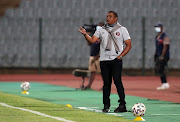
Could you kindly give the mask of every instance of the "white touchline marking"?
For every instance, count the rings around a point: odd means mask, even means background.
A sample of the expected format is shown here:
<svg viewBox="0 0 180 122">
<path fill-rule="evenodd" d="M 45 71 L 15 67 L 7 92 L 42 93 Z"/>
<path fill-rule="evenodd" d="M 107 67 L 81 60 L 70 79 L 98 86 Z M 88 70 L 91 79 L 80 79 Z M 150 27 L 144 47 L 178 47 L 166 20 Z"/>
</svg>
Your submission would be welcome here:
<svg viewBox="0 0 180 122">
<path fill-rule="evenodd" d="M 100 108 L 98 107 L 87 107 L 90 108 Z"/>
<path fill-rule="evenodd" d="M 95 107 L 76 107 L 80 109 L 92 111 L 102 113 L 102 110 L 90 109 Z M 117 116 L 124 116 L 122 115 L 118 113 L 119 114 L 115 113 L 105 113 L 107 114 Z M 97 106 L 97 108 L 98 108 L 98 107 Z"/>
<path fill-rule="evenodd" d="M 76 121 L 67 120 L 63 118 L 52 116 L 45 114 L 40 112 L 27 109 L 18 107 L 11 106 L 7 104 L 3 103 L 0 103 L 0 105 L 7 107 L 21 110 L 33 113 L 41 116 L 46 117 L 52 118 L 58 120 L 66 122 L 74 122 Z"/>
<path fill-rule="evenodd" d="M 102 113 L 102 110 L 98 110 L 85 107 L 76 107 L 80 109 L 93 111 L 97 112 Z"/>
<path fill-rule="evenodd" d="M 106 114 L 117 116 L 123 116 L 123 115 L 115 113 L 108 113 Z"/>
<path fill-rule="evenodd" d="M 84 110 L 88 108 L 85 107 L 78 107 L 76 108 L 83 109 L 84 109 Z"/>
<path fill-rule="evenodd" d="M 179 117 L 180 114 L 150 114 L 153 115 L 158 115 L 156 116 L 161 115 L 165 115 L 163 116 L 172 115 L 176 115 L 174 116 L 178 115 Z"/>
</svg>

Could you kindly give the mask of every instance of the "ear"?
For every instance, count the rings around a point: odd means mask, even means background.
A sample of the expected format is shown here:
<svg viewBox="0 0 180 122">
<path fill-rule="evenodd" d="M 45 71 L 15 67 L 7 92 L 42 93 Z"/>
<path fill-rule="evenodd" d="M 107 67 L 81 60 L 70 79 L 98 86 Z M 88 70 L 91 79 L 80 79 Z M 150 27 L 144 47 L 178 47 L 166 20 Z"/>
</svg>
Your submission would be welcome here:
<svg viewBox="0 0 180 122">
<path fill-rule="evenodd" d="M 117 21 L 117 17 L 115 17 L 116 22 Z"/>
</svg>

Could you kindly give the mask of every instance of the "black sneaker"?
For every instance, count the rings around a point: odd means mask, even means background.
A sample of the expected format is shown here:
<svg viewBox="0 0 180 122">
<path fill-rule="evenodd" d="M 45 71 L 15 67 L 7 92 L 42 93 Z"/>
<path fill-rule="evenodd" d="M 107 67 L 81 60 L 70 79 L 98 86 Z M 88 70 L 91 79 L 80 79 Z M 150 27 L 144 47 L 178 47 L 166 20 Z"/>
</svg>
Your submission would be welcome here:
<svg viewBox="0 0 180 122">
<path fill-rule="evenodd" d="M 119 107 L 118 107 L 113 111 L 116 113 L 118 113 L 127 112 L 126 107 L 125 105 L 119 105 Z"/>
<path fill-rule="evenodd" d="M 104 113 L 106 113 L 110 112 L 110 109 L 109 108 L 106 108 L 102 109 L 103 114 Z"/>
<path fill-rule="evenodd" d="M 104 105 L 104 108 L 102 110 L 103 113 L 107 113 L 110 112 L 110 106 L 108 105 Z"/>
</svg>

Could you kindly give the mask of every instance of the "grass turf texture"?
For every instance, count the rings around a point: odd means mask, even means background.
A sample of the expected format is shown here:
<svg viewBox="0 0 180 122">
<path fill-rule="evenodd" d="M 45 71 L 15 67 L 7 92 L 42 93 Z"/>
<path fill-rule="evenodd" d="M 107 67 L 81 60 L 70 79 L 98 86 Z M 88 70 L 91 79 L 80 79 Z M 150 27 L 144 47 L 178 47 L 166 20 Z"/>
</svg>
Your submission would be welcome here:
<svg viewBox="0 0 180 122">
<path fill-rule="evenodd" d="M 5 103 L 12 106 L 23 108 L 36 111 L 47 114 L 48 115 L 59 117 L 69 120 L 80 122 L 111 122 L 109 121 L 114 122 L 120 121 L 123 122 L 129 122 L 131 121 L 123 118 L 122 118 L 104 114 L 81 110 L 80 109 L 70 108 L 64 105 L 56 104 L 51 103 L 43 101 L 30 98 L 27 98 L 22 96 L 18 96 L 0 92 L 0 101 L 1 103 Z M 45 117 L 44 117 L 28 112 L 11 108 L 5 107 L 0 105 L 0 121 L 3 122 L 13 121 L 16 122 L 22 121 L 20 122 L 29 121 L 42 121 L 47 122 L 54 121 L 52 122 L 59 121 L 51 118 Z"/>
</svg>

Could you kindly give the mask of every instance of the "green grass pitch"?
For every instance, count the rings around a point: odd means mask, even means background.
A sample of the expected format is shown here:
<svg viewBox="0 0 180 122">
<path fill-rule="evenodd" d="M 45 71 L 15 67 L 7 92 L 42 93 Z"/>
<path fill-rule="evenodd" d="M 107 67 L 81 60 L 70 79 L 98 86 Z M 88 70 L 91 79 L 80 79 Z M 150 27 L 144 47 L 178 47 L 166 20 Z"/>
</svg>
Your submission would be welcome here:
<svg viewBox="0 0 180 122">
<path fill-rule="evenodd" d="M 74 108 L 71 108 L 64 105 L 51 103 L 26 97 L 13 95 L 5 93 L 0 92 L 0 103 L 5 103 L 11 106 L 28 109 L 29 110 L 37 111 L 51 116 L 65 118 L 63 119 L 79 122 L 119 122 L 117 121 L 125 122 L 129 122 L 131 121 L 123 118 L 117 117 L 110 115 L 106 115 L 101 113 L 97 113 L 89 111 L 86 111 Z M 32 122 L 36 121 L 37 122 L 41 121 L 45 122 L 49 122 L 53 121 L 54 122 L 59 121 L 57 120 L 49 117 L 45 117 L 21 110 L 16 109 L 2 106 L 1 104 L 0 107 L 0 121 L 3 122 Z"/>
</svg>

